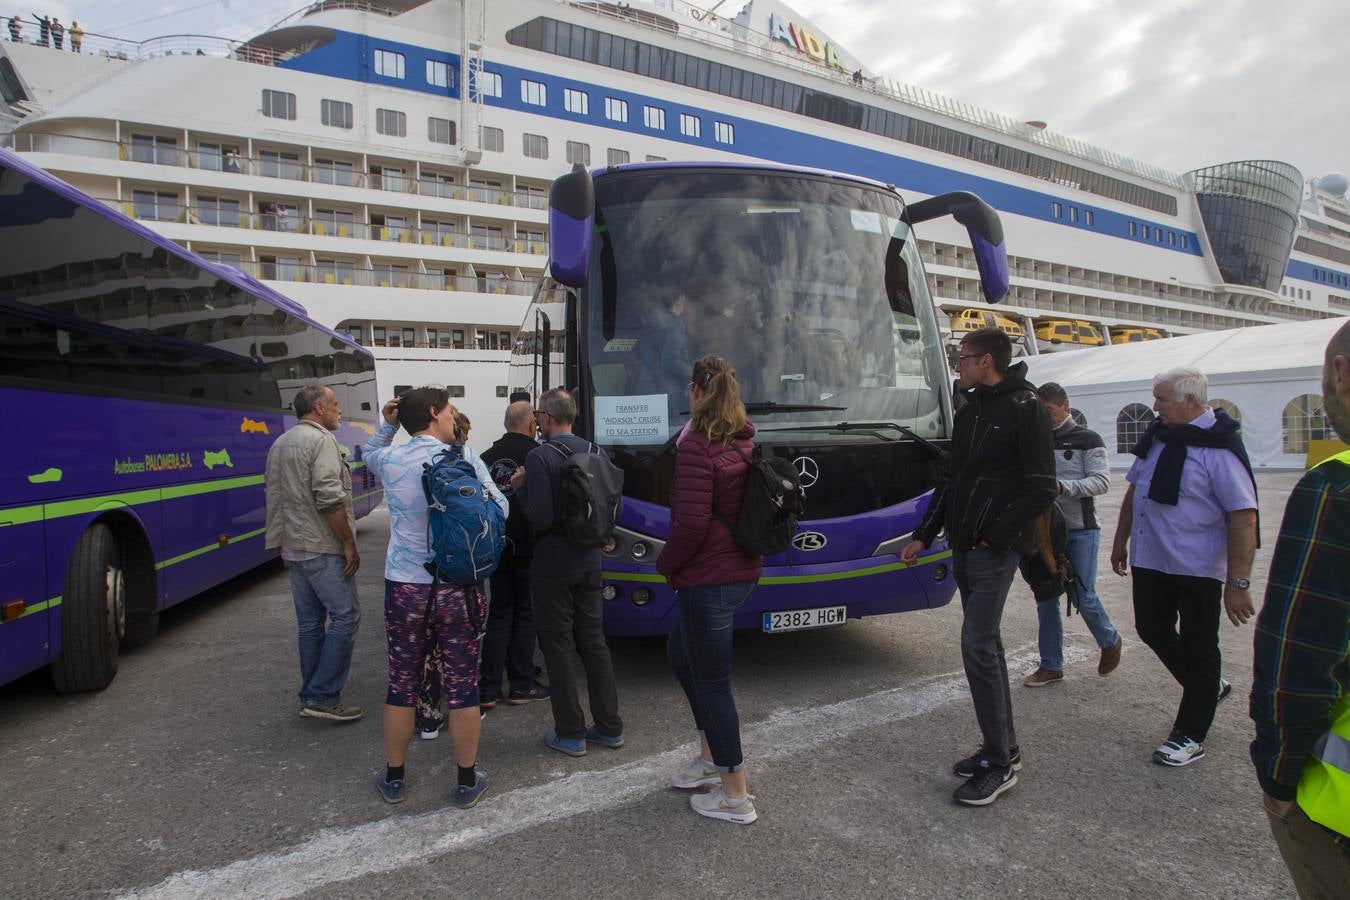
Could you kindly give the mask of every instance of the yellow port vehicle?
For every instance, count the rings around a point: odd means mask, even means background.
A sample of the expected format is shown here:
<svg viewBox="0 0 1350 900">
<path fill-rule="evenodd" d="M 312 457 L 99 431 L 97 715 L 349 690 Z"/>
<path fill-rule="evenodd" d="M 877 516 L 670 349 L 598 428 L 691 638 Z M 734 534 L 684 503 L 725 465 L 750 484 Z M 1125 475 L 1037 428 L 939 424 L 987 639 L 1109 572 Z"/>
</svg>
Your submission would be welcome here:
<svg viewBox="0 0 1350 900">
<path fill-rule="evenodd" d="M 1038 351 L 1042 353 L 1102 346 L 1105 342 L 1101 329 L 1091 322 L 1082 320 L 1060 319 L 1043 319 L 1036 322 L 1035 335 Z"/>
<path fill-rule="evenodd" d="M 1010 316 L 984 309 L 968 308 L 952 313 L 950 317 L 952 335 L 955 336 L 989 326 L 1001 328 L 1015 343 L 1025 337 L 1025 330 L 1022 325 Z"/>
<path fill-rule="evenodd" d="M 1166 338 L 1166 334 L 1158 328 L 1139 326 L 1121 326 L 1111 328 L 1111 344 L 1121 344 Z"/>
</svg>

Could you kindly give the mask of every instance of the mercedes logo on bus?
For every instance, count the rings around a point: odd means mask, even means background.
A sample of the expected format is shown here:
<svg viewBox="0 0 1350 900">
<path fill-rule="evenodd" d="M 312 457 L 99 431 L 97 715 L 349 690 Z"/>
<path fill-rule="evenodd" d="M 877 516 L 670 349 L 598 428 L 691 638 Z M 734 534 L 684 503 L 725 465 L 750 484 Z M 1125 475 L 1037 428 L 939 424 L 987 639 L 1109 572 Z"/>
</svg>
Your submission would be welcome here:
<svg viewBox="0 0 1350 900">
<path fill-rule="evenodd" d="M 827 543 L 827 539 L 823 534 L 813 531 L 808 531 L 797 534 L 792 540 L 792 544 L 795 548 L 805 552 L 810 552 L 819 550 L 825 547 Z"/>
<path fill-rule="evenodd" d="M 793 465 L 798 475 L 802 488 L 808 488 L 814 485 L 819 479 L 819 467 L 815 460 L 807 456 L 803 456 L 793 460 Z"/>
</svg>

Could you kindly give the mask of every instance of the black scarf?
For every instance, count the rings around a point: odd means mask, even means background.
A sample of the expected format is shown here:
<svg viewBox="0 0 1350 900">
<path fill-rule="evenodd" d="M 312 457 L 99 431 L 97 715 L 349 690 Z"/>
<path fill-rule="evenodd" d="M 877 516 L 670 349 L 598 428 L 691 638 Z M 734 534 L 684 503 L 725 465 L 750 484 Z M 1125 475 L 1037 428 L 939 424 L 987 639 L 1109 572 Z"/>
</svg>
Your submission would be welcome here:
<svg viewBox="0 0 1350 900">
<path fill-rule="evenodd" d="M 1154 438 L 1165 442 L 1150 482 L 1148 498 L 1156 502 L 1174 506 L 1178 503 L 1182 471 L 1187 458 L 1186 446 L 1207 447 L 1225 449 L 1237 456 L 1252 482 L 1254 494 L 1256 490 L 1254 474 L 1240 434 L 1240 424 L 1220 408 L 1214 408 L 1216 424 L 1207 430 L 1191 424 L 1169 426 L 1162 423 L 1161 419 L 1155 419 L 1130 453 L 1141 459 L 1146 458 Z"/>
</svg>

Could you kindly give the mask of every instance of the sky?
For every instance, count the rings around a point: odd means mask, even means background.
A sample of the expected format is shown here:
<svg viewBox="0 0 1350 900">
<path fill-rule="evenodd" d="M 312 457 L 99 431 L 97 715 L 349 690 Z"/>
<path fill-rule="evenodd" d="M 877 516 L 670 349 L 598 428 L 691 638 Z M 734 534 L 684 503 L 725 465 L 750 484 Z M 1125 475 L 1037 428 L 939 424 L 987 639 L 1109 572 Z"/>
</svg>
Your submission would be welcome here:
<svg viewBox="0 0 1350 900">
<path fill-rule="evenodd" d="M 1022 120 L 1044 120 L 1053 131 L 1177 172 L 1231 160 L 1272 158 L 1292 163 L 1307 177 L 1350 170 L 1350 103 L 1347 99 L 1346 37 L 1350 32 L 1350 3 L 1345 0 L 1170 0 L 786 0 L 790 5 L 864 64 L 870 74 L 884 76 Z M 245 39 L 304 4 L 299 0 L 101 0 L 87 6 L 77 0 L 40 0 L 26 5 L 68 21 L 79 19 L 84 30 L 134 39 L 184 32 Z"/>
</svg>

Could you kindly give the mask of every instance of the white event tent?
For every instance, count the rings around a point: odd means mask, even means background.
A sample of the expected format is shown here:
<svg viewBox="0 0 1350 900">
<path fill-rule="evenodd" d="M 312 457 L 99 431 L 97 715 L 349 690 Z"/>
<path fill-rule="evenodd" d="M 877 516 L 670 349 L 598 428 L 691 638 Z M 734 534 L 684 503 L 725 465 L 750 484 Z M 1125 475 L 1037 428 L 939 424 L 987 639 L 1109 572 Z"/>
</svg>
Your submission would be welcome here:
<svg viewBox="0 0 1350 900">
<path fill-rule="evenodd" d="M 1128 451 L 1151 419 L 1153 375 L 1181 365 L 1197 368 L 1208 376 L 1210 405 L 1219 404 L 1238 419 L 1254 467 L 1303 468 L 1309 439 L 1336 438 L 1322 412 L 1322 368 L 1326 344 L 1347 319 L 1341 317 L 1296 323 L 1253 327 L 1026 357 L 1031 383 L 1057 382 L 1068 392 L 1071 407 L 1083 413 L 1088 426 L 1101 434 L 1111 454 L 1112 466 L 1125 467 L 1133 460 Z"/>
</svg>

